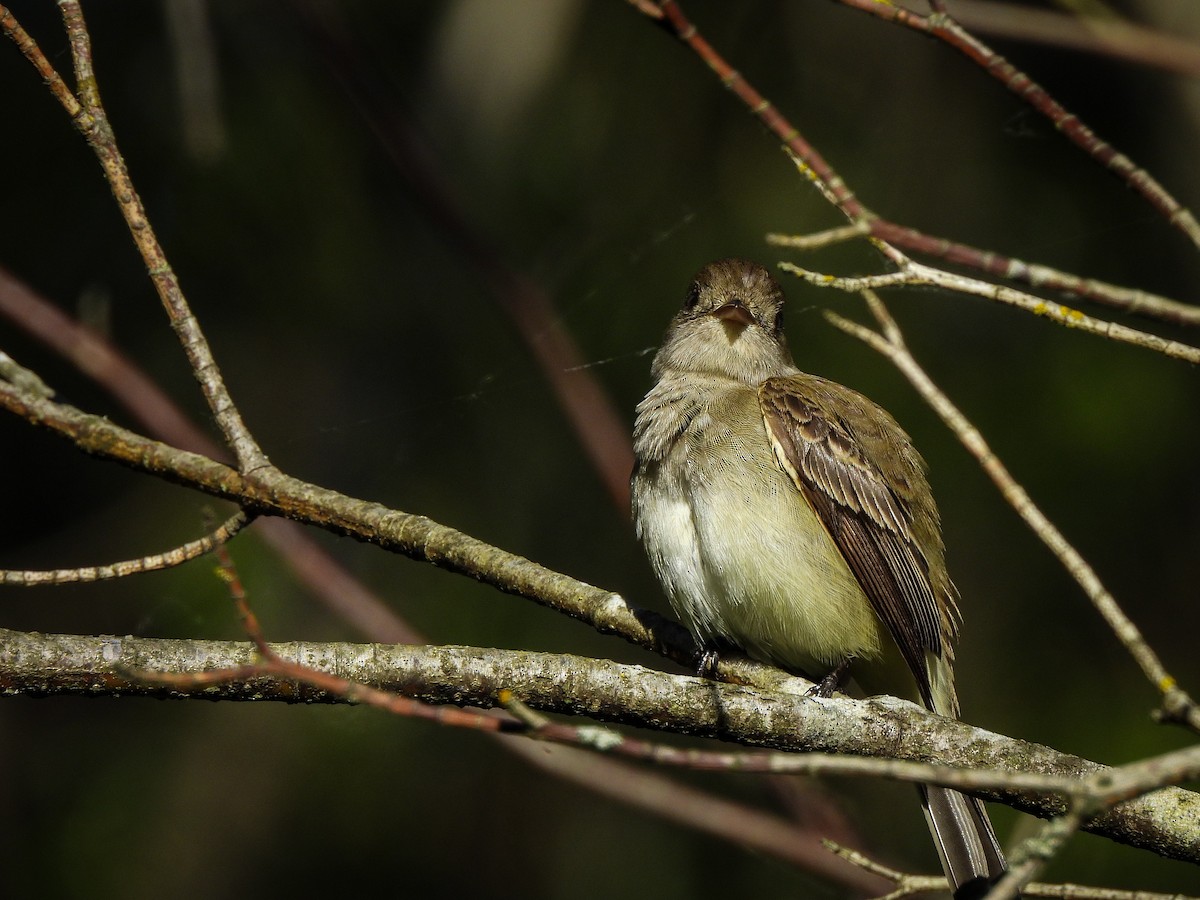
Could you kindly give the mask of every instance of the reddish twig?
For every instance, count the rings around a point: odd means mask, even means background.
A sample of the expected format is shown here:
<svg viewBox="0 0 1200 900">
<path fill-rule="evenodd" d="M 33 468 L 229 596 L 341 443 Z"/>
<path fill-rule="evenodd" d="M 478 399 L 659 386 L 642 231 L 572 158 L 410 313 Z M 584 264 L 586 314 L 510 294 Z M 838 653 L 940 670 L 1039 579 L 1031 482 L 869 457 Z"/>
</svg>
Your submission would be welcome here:
<svg viewBox="0 0 1200 900">
<path fill-rule="evenodd" d="M 957 20 L 974 31 L 1013 40 L 1087 52 L 1126 62 L 1192 77 L 1200 77 L 1200 45 L 1183 35 L 1177 35 L 1108 16 L 1083 16 L 999 0 L 955 0 L 954 11 Z"/>
<path fill-rule="evenodd" d="M 779 111 L 721 56 L 711 44 L 701 36 L 697 28 L 685 15 L 676 0 L 663 0 L 658 4 L 660 16 L 652 15 L 698 55 L 728 89 L 732 91 L 770 131 L 774 133 L 808 171 L 813 179 L 834 205 L 853 221 L 871 219 L 875 216 L 861 203 L 824 158 Z M 646 13 L 646 3 L 634 3 L 635 7 Z"/>
<path fill-rule="evenodd" d="M 396 97 L 379 89 L 388 80 L 371 76 L 332 6 L 318 10 L 310 4 L 296 4 L 330 71 L 422 207 L 429 221 L 456 252 L 480 274 L 491 296 L 509 318 L 550 387 L 579 442 L 621 516 L 629 514 L 629 474 L 634 463 L 629 427 L 613 400 L 589 367 L 575 340 L 562 321 L 545 289 L 523 273 L 513 270 L 464 215 L 435 159 L 404 115 Z"/>
<path fill-rule="evenodd" d="M 842 4 L 939 39 L 965 56 L 1052 123 L 1056 129 L 1091 158 L 1117 176 L 1138 193 L 1171 224 L 1180 230 L 1200 248 L 1200 224 L 1189 210 L 1183 206 L 1152 176 L 1101 138 L 1077 117 L 1062 106 L 1039 84 L 965 29 L 943 10 L 927 16 L 875 0 L 837 0 Z"/>
<path fill-rule="evenodd" d="M 1091 301 L 1129 313 L 1189 326 L 1200 325 L 1200 307 L 1188 304 L 1143 290 L 1080 277 L 1051 267 L 936 237 L 882 218 L 876 218 L 870 221 L 803 235 L 767 234 L 767 242 L 776 246 L 809 250 L 863 237 L 873 237 L 895 247 L 942 259 L 947 262 L 979 270 L 989 275 Z"/>
<path fill-rule="evenodd" d="M 695 25 L 686 17 L 676 0 L 668 0 L 660 4 L 630 0 L 632 6 L 656 21 L 691 48 L 721 80 L 789 150 L 801 168 L 823 195 L 851 221 L 851 227 L 838 230 L 837 240 L 858 235 L 874 237 L 897 246 L 997 276 L 1091 300 L 1122 310 L 1187 325 L 1200 325 L 1200 308 L 1146 292 L 1085 278 L 1037 264 L 930 235 L 882 218 L 866 207 L 819 152 L 803 138 L 798 129 L 771 104 L 700 35 Z M 841 1 L 920 30 L 927 18 L 902 8 L 869 0 L 861 5 L 852 0 Z M 808 239 L 776 239 L 777 243 L 800 245 Z"/>
</svg>

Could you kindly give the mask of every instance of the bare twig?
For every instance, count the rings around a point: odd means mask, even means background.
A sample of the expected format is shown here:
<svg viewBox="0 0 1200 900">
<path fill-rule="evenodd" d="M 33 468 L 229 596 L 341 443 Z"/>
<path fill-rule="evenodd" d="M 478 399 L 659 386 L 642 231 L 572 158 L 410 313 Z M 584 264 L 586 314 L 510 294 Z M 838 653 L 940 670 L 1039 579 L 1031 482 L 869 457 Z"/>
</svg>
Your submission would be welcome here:
<svg viewBox="0 0 1200 900">
<path fill-rule="evenodd" d="M 1200 48 L 1194 40 L 1113 18 L 1088 18 L 1036 7 L 1030 4 L 1014 4 L 997 0 L 955 0 L 954 15 L 965 26 L 979 32 L 1002 38 L 1083 51 L 1148 67 L 1165 70 L 1192 77 L 1200 77 Z"/>
<path fill-rule="evenodd" d="M 247 428 L 222 378 L 207 341 L 185 298 L 176 276 L 151 226 L 144 207 L 131 179 L 100 98 L 98 85 L 93 69 L 90 38 L 78 0 L 58 0 L 70 43 L 82 113 L 74 118 L 77 127 L 96 153 L 134 240 L 213 414 L 238 462 L 239 471 L 247 475 L 271 465 Z"/>
<path fill-rule="evenodd" d="M 245 527 L 252 518 L 239 511 L 208 535 L 158 554 L 96 567 L 86 567 L 52 570 L 0 570 L 0 584 L 28 586 L 90 582 L 113 579 L 174 567 L 204 555 L 221 546 Z"/>
<path fill-rule="evenodd" d="M 990 448 L 980 433 L 936 386 L 908 350 L 898 327 L 878 297 L 871 291 L 864 289 L 863 294 L 884 331 L 882 335 L 831 312 L 825 314 L 834 325 L 863 341 L 890 360 L 905 376 L 980 464 L 1005 499 L 1059 560 L 1141 668 L 1146 677 L 1163 696 L 1163 707 L 1166 717 L 1186 723 L 1192 730 L 1200 732 L 1200 713 L 1191 697 L 1179 687 L 1133 622 L 1125 614 L 1092 568 L 1036 505 Z"/>
<path fill-rule="evenodd" d="M 842 4 L 940 39 L 961 53 L 1052 123 L 1056 129 L 1092 159 L 1116 175 L 1138 193 L 1170 223 L 1186 235 L 1196 246 L 1200 248 L 1200 226 L 1191 211 L 1184 207 L 1152 176 L 1095 134 L 1092 130 L 1055 100 L 1046 90 L 981 41 L 968 32 L 943 10 L 924 16 L 899 6 L 874 0 L 837 0 Z"/>
<path fill-rule="evenodd" d="M 852 293 L 898 286 L 933 286 L 958 293 L 981 297 L 1018 308 L 1068 328 L 1160 353 L 1166 356 L 1195 364 L 1200 362 L 1200 348 L 1089 316 L 1076 309 L 1005 286 L 983 281 L 922 264 L 908 258 L 893 248 L 880 242 L 881 249 L 898 264 L 899 270 L 880 275 L 857 277 L 839 277 L 813 271 L 792 263 L 780 263 L 780 267 L 815 286 L 833 288 Z"/>
<path fill-rule="evenodd" d="M 1025 283 L 1037 289 L 1051 290 L 1133 314 L 1187 326 L 1200 326 L 1200 307 L 1139 289 L 1082 277 L 1051 267 L 937 237 L 877 217 L 871 220 L 805 235 L 768 234 L 767 241 L 771 244 L 803 250 L 812 250 L 860 237 L 876 237 L 894 246 L 979 270 L 992 276 Z"/>
<path fill-rule="evenodd" d="M 1038 834 L 1025 840 L 1010 857 L 1008 870 L 988 894 L 989 900 L 1017 900 L 1024 892 L 1025 888 L 1063 848 L 1069 839 L 1078 832 L 1084 822 L 1083 803 L 1075 803 L 1066 814 L 1052 819 L 1043 824 Z"/>
<path fill-rule="evenodd" d="M 864 870 L 889 880 L 897 887 L 877 900 L 896 900 L 931 892 L 944 892 L 948 890 L 947 881 L 944 876 L 930 876 L 912 875 L 882 864 L 857 851 L 826 839 L 823 843 L 828 850 L 837 856 Z"/>
<path fill-rule="evenodd" d="M 1103 303 L 1124 310 L 1190 326 L 1200 324 L 1200 308 L 1146 292 L 1085 278 L 1037 264 L 933 236 L 884 219 L 866 207 L 823 156 L 801 135 L 800 131 L 767 100 L 704 39 L 674 0 L 659 4 L 629 1 L 634 8 L 661 24 L 696 53 L 717 76 L 782 142 L 802 172 L 852 224 L 807 238 L 776 239 L 797 246 L 814 247 L 867 234 L 907 250 L 935 256 L 997 276 Z M 876 15 L 924 18 L 899 7 L 863 0 Z"/>
<path fill-rule="evenodd" d="M 878 900 L 895 900 L 935 892 L 944 892 L 948 889 L 944 876 L 924 876 L 905 873 L 870 858 L 864 854 L 827 839 L 824 844 L 831 852 L 866 871 L 888 880 L 896 885 L 896 889 Z M 1052 884 L 1029 882 L 1020 890 L 1024 897 L 1055 898 L 1059 900 L 1197 900 L 1180 894 L 1166 894 L 1151 892 L 1092 887 L 1074 884 Z M 998 895 L 989 893 L 989 900 Z"/>
<path fill-rule="evenodd" d="M 90 39 L 78 0 L 59 0 L 73 58 L 78 95 L 72 93 L 33 39 L 20 26 L 7 8 L 0 5 L 0 25 L 42 76 L 98 158 L 119 207 L 214 416 L 238 461 L 240 471 L 245 475 L 270 465 L 245 425 L 221 377 L 208 343 L 184 296 L 175 275 L 153 231 L 140 198 L 132 182 L 100 98 L 98 86 L 93 69 Z"/>
</svg>

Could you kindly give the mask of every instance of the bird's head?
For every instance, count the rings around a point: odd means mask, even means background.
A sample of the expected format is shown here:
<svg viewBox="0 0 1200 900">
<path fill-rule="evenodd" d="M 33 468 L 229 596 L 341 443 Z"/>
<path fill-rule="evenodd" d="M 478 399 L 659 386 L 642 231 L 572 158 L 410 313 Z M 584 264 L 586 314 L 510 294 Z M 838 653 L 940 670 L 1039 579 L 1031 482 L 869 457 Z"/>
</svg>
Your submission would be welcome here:
<svg viewBox="0 0 1200 900">
<path fill-rule="evenodd" d="M 654 369 L 656 376 L 668 371 L 723 376 L 755 384 L 769 377 L 795 371 L 782 331 L 783 294 L 778 284 L 766 269 L 757 264 L 739 259 L 724 259 L 705 266 L 691 283 L 682 308 L 674 318 L 655 360 Z"/>
</svg>

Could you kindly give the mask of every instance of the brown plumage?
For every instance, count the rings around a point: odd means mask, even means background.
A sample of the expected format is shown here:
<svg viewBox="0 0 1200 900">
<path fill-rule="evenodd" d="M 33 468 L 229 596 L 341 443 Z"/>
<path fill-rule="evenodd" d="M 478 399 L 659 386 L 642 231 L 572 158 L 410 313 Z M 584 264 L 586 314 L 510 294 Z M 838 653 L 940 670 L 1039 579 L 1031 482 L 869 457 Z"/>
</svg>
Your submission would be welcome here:
<svg viewBox="0 0 1200 900">
<path fill-rule="evenodd" d="M 729 641 L 758 659 L 817 677 L 845 661 L 876 659 L 889 636 L 912 672 L 923 705 L 944 716 L 958 716 L 952 664 L 959 619 L 955 591 L 947 572 L 938 514 L 921 459 L 901 427 L 878 405 L 848 388 L 796 369 L 781 330 L 782 291 L 764 268 L 741 260 L 722 260 L 700 271 L 653 362 L 654 386 L 639 405 L 634 437 L 637 462 L 632 482 L 635 522 L 653 567 L 675 609 L 705 647 Z M 932 787 L 921 789 L 926 815 L 946 872 L 959 898 L 979 897 L 1004 870 L 1003 857 L 981 803 L 958 792 Z"/>
</svg>

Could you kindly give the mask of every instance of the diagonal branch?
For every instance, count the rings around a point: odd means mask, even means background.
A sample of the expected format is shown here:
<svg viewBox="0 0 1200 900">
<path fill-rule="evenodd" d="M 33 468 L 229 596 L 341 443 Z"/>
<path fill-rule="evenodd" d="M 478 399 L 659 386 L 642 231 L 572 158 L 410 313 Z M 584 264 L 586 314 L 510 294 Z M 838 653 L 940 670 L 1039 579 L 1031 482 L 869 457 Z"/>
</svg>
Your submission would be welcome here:
<svg viewBox="0 0 1200 900">
<path fill-rule="evenodd" d="M 129 173 L 101 100 L 93 68 L 89 35 L 77 0 L 58 0 L 70 43 L 78 94 L 72 93 L 35 41 L 28 35 L 6 7 L 0 5 L 0 26 L 41 75 L 97 157 L 135 243 L 217 423 L 237 459 L 240 471 L 245 475 L 271 465 L 246 427 L 222 378 L 207 341 L 184 296 L 177 279 L 154 232 Z"/>
<path fill-rule="evenodd" d="M 882 335 L 828 311 L 825 316 L 836 326 L 864 342 L 891 361 L 911 383 L 980 464 L 1005 499 L 1071 575 L 1156 689 L 1162 694 L 1164 715 L 1184 723 L 1194 731 L 1200 732 L 1200 710 L 1193 699 L 1180 687 L 1136 626 L 1123 611 L 1090 565 L 1037 506 L 992 450 L 981 434 L 933 382 L 909 352 L 899 328 L 879 298 L 871 291 L 864 289 L 863 293 L 883 331 Z"/>
<path fill-rule="evenodd" d="M 235 503 L 249 512 L 286 517 L 359 540 L 475 578 L 504 592 L 526 597 L 690 666 L 695 664 L 695 647 L 680 625 L 651 612 L 630 608 L 619 595 L 568 577 L 424 517 L 351 497 L 293 477 L 272 468 L 247 478 L 232 468 L 200 454 L 174 448 L 115 425 L 107 420 L 22 390 L 0 380 L 0 406 L 69 441 L 80 450 Z"/>
<path fill-rule="evenodd" d="M 852 224 L 815 235 L 796 238 L 774 237 L 774 243 L 809 248 L 861 236 L 871 236 L 914 252 L 939 257 L 956 264 L 969 266 L 994 276 L 1025 282 L 1033 287 L 1060 291 L 1131 312 L 1185 325 L 1200 325 L 1200 307 L 1141 291 L 1075 275 L 1044 266 L 926 234 L 881 217 L 865 205 L 831 165 L 786 117 L 718 53 L 686 16 L 676 0 L 654 3 L 644 0 L 626 0 L 640 12 L 659 23 L 695 52 L 722 82 L 783 143 L 801 171 L 833 206 L 841 212 Z M 874 0 L 864 0 L 852 4 L 880 16 L 925 20 L 910 11 Z"/>
<path fill-rule="evenodd" d="M 873 0 L 837 0 L 842 4 L 939 39 L 965 56 L 1053 124 L 1058 131 L 1096 162 L 1110 171 L 1138 193 L 1169 222 L 1200 248 L 1200 224 L 1190 210 L 1179 203 L 1169 191 L 1146 171 L 1102 139 L 1090 128 L 1056 101 L 1043 87 L 961 26 L 943 9 L 926 16 L 898 6 Z"/>
</svg>

